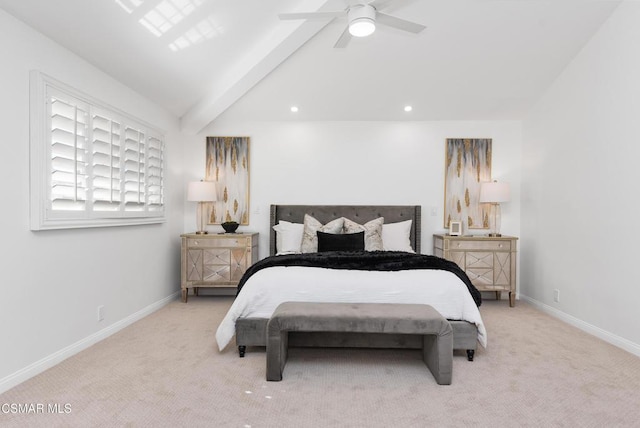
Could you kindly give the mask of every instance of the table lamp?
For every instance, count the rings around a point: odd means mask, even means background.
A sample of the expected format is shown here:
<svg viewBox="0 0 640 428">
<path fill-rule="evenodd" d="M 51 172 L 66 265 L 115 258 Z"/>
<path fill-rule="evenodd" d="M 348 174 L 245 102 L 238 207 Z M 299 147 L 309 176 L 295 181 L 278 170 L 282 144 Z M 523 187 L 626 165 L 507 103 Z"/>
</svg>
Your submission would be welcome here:
<svg viewBox="0 0 640 428">
<path fill-rule="evenodd" d="M 501 210 L 500 203 L 509 201 L 510 197 L 509 186 L 507 183 L 498 182 L 494 180 L 493 182 L 481 182 L 479 203 L 491 203 L 490 218 L 489 217 L 490 228 L 489 236 L 494 237 L 500 237 Z"/>
<path fill-rule="evenodd" d="M 205 229 L 205 203 L 209 202 L 213 202 L 217 200 L 216 193 L 215 183 L 210 181 L 200 181 L 188 183 L 187 196 L 187 201 L 198 202 L 198 209 L 196 213 L 196 222 L 198 226 L 197 234 L 205 234 L 209 233 Z"/>
</svg>

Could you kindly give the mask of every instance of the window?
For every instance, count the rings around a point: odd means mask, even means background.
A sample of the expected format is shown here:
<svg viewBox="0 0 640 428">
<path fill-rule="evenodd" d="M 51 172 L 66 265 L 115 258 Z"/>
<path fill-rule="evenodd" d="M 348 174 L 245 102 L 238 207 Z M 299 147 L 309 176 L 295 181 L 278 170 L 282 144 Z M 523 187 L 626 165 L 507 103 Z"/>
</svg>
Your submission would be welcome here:
<svg viewBox="0 0 640 428">
<path fill-rule="evenodd" d="M 87 96 L 37 71 L 32 71 L 31 79 L 31 229 L 36 230 L 157 223 L 164 221 L 164 139 L 161 133 L 143 122 Z"/>
</svg>

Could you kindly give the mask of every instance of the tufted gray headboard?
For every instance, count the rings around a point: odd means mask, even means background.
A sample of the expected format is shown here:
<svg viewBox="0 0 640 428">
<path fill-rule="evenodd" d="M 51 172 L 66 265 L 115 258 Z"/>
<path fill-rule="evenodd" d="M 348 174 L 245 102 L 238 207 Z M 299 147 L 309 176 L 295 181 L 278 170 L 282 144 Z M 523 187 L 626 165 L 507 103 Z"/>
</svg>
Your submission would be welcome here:
<svg viewBox="0 0 640 428">
<path fill-rule="evenodd" d="M 274 255 L 276 251 L 276 233 L 272 227 L 282 220 L 294 223 L 303 223 L 305 214 L 311 215 L 323 224 L 340 217 L 345 217 L 362 224 L 379 217 L 384 217 L 386 223 L 393 223 L 413 219 L 410 235 L 411 244 L 416 253 L 420 253 L 421 228 L 421 206 L 415 205 L 342 205 L 271 205 L 270 210 L 270 255 Z"/>
</svg>

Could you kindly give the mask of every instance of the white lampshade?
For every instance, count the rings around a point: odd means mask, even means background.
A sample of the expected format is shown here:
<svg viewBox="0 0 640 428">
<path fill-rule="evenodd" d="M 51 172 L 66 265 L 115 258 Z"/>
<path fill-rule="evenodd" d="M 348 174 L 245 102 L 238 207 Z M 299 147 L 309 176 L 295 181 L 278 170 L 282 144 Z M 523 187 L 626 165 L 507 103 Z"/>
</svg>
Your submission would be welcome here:
<svg viewBox="0 0 640 428">
<path fill-rule="evenodd" d="M 479 202 L 482 203 L 497 203 L 508 202 L 510 198 L 509 184 L 502 182 L 492 181 L 494 182 L 485 182 L 481 183 Z"/>
<path fill-rule="evenodd" d="M 210 181 L 198 181 L 188 183 L 187 196 L 187 201 L 204 202 L 208 202 L 217 201 L 215 183 Z"/>
</svg>

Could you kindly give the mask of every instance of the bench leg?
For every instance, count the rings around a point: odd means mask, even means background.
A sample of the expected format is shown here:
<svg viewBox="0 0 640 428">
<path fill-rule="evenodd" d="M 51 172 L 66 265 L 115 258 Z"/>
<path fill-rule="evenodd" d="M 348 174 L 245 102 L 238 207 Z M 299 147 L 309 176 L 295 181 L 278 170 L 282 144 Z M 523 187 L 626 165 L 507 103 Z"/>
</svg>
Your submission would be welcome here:
<svg viewBox="0 0 640 428">
<path fill-rule="evenodd" d="M 288 331 L 284 331 L 277 334 L 269 335 L 267 338 L 266 353 L 266 381 L 282 381 L 282 375 L 286 363 L 288 347 Z"/>
<path fill-rule="evenodd" d="M 440 335 L 423 335 L 423 359 L 439 385 L 450 385 L 452 381 L 453 349 L 453 335 L 451 330 L 448 333 Z"/>
</svg>

